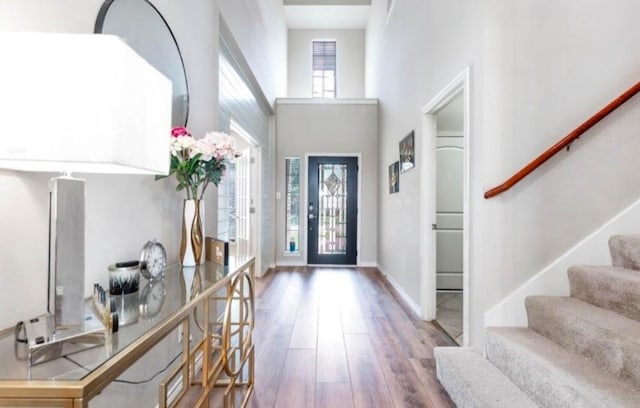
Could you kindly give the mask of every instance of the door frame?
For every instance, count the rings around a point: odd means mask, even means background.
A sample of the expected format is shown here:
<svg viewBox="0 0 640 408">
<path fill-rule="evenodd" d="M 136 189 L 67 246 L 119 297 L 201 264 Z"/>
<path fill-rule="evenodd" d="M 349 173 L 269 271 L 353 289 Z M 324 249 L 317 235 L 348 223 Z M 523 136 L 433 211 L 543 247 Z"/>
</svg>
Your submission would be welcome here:
<svg viewBox="0 0 640 408">
<path fill-rule="evenodd" d="M 253 249 L 257 274 L 261 277 L 262 271 L 262 243 L 261 234 L 262 230 L 261 226 L 262 216 L 262 172 L 260 171 L 262 147 L 256 139 L 236 120 L 230 116 L 229 126 L 229 130 L 235 137 L 239 137 L 249 144 L 250 154 L 254 160 L 249 165 L 249 175 L 251 184 L 250 189 L 250 196 L 255 194 L 253 205 L 255 212 L 249 216 L 253 229 L 249 246 Z"/>
<path fill-rule="evenodd" d="M 469 232 L 470 218 L 470 184 L 469 161 L 471 156 L 470 129 L 470 67 L 468 66 L 450 82 L 427 103 L 422 110 L 423 141 L 421 154 L 424 159 L 424 164 L 421 168 L 420 199 L 420 248 L 426 248 L 426 252 L 421 252 L 420 263 L 420 306 L 424 320 L 434 320 L 436 316 L 436 235 L 431 226 L 436 223 L 436 157 L 437 113 L 456 97 L 462 94 L 463 98 L 463 135 L 464 139 L 463 178 L 463 346 L 468 345 L 469 333 L 469 325 L 470 259 L 470 236 Z"/>
<path fill-rule="evenodd" d="M 357 224 L 356 266 L 360 266 L 361 252 L 361 213 L 360 209 L 362 204 L 362 173 L 361 169 L 362 165 L 362 153 L 320 153 L 306 152 L 304 155 L 304 163 L 302 163 L 300 177 L 304 180 L 302 184 L 301 199 L 301 214 L 303 221 L 301 226 L 302 230 L 300 235 L 301 239 L 299 246 L 303 256 L 304 264 L 308 266 L 308 181 L 309 157 L 356 157 L 358 168 L 357 181 L 358 185 L 357 187 L 358 203 L 356 220 Z M 341 267 L 353 267 L 350 265 L 335 265 Z M 332 265 L 323 265 L 327 267 Z"/>
</svg>

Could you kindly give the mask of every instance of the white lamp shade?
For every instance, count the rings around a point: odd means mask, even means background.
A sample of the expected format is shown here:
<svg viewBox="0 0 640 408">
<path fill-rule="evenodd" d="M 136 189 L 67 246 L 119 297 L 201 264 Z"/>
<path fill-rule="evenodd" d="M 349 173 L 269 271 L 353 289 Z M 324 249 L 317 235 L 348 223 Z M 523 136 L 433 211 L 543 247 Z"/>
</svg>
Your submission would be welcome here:
<svg viewBox="0 0 640 408">
<path fill-rule="evenodd" d="M 0 168 L 34 171 L 61 171 L 94 173 L 168 174 L 170 161 L 169 138 L 171 126 L 172 83 L 116 36 L 91 34 L 31 33 L 0 33 L 0 53 L 3 61 L 0 65 Z"/>
</svg>

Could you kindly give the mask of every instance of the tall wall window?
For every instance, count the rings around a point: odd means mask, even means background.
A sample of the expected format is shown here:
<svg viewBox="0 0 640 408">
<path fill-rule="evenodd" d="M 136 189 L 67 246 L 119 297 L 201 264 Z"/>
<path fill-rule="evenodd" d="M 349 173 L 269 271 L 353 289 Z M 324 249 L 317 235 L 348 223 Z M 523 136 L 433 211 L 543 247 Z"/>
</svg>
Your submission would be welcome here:
<svg viewBox="0 0 640 408">
<path fill-rule="evenodd" d="M 312 96 L 320 98 L 336 98 L 336 41 L 313 41 L 313 59 L 312 63 L 313 67 L 312 74 Z"/>
<path fill-rule="evenodd" d="M 285 162 L 286 180 L 286 203 L 285 201 L 286 213 L 285 252 L 292 253 L 299 253 L 300 237 L 300 158 L 287 158 Z"/>
</svg>

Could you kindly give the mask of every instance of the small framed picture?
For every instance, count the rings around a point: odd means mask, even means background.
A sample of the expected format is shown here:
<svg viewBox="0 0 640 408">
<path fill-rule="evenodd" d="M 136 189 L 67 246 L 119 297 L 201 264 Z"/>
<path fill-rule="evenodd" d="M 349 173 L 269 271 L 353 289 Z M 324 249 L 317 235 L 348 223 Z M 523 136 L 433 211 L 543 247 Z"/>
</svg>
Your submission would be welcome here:
<svg viewBox="0 0 640 408">
<path fill-rule="evenodd" d="M 224 266 L 228 265 L 229 259 L 229 243 L 212 237 L 205 237 L 205 259 L 208 261 L 212 261 L 220 265 Z"/>
<path fill-rule="evenodd" d="M 413 168 L 415 164 L 414 131 L 412 130 L 409 134 L 402 139 L 399 144 L 400 162 L 400 171 L 403 173 Z"/>
<path fill-rule="evenodd" d="M 397 161 L 395 162 L 389 166 L 389 193 L 391 194 L 399 192 L 399 162 Z"/>
</svg>

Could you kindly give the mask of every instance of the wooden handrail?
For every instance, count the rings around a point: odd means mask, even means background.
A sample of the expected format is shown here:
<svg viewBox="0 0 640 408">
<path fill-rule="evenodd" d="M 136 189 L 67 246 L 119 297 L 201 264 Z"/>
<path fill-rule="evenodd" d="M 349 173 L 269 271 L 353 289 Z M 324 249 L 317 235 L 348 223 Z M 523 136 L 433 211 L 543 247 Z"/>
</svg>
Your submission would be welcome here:
<svg viewBox="0 0 640 408">
<path fill-rule="evenodd" d="M 485 192 L 484 198 L 489 199 L 508 190 L 560 151 L 569 145 L 596 124 L 635 95 L 640 91 L 640 82 L 638 82 L 611 102 L 575 129 L 528 164 L 503 183 Z"/>
</svg>

